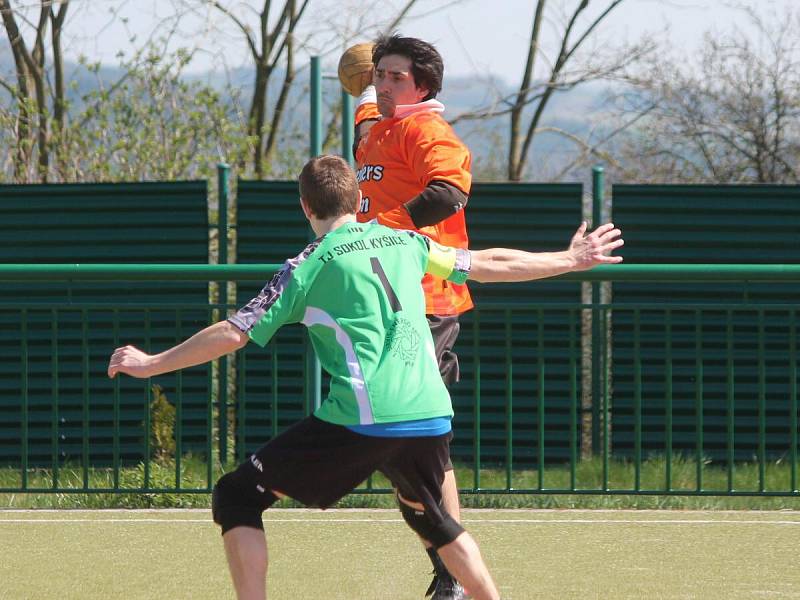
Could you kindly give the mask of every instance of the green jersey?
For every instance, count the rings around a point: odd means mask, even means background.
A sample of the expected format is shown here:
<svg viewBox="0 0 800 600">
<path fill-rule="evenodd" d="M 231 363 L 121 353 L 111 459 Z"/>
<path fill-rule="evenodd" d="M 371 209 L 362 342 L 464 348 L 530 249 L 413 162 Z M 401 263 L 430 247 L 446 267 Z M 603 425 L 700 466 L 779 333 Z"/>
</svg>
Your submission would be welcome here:
<svg viewBox="0 0 800 600">
<path fill-rule="evenodd" d="M 433 342 L 425 314 L 425 302 L 421 281 L 424 273 L 431 273 L 458 283 L 465 282 L 469 271 L 470 256 L 467 250 L 443 247 L 417 232 L 393 230 L 378 224 L 345 223 L 308 246 L 297 257 L 290 259 L 256 297 L 228 320 L 263 347 L 283 324 L 301 322 L 308 328 L 312 343 L 322 366 L 331 376 L 330 393 L 314 414 L 319 418 L 338 425 L 366 425 L 453 416 L 451 401 L 438 369 Z"/>
</svg>

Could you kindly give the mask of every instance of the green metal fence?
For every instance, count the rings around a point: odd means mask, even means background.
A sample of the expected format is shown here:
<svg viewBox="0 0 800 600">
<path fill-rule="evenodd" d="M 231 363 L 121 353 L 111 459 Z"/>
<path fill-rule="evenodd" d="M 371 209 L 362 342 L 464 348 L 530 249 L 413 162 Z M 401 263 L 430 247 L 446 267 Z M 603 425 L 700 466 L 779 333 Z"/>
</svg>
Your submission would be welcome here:
<svg viewBox="0 0 800 600">
<path fill-rule="evenodd" d="M 797 400 L 797 303 L 788 297 L 784 304 L 746 301 L 705 303 L 617 302 L 596 306 L 572 302 L 483 302 L 466 323 L 458 350 L 471 375 L 458 385 L 469 390 L 473 405 L 456 413 L 453 458 L 473 475 L 465 491 L 519 493 L 738 495 L 797 496 L 798 411 Z M 3 328 L 2 346 L 11 367 L 3 375 L 4 392 L 16 396 L 15 410 L 6 413 L 0 431 L 7 461 L 0 469 L 0 492 L 208 492 L 222 462 L 230 466 L 312 408 L 296 387 L 305 374 L 282 366 L 296 349 L 283 345 L 280 335 L 265 350 L 249 346 L 235 358 L 235 385 L 223 385 L 216 402 L 207 401 L 202 414 L 187 414 L 186 382 L 192 370 L 144 381 L 106 377 L 104 361 L 120 343 L 132 343 L 154 351 L 177 342 L 188 320 L 208 324 L 219 306 L 158 303 L 29 302 L 4 299 L 0 310 L 14 326 Z M 277 265 L 0 265 L 0 281 L 44 281 L 56 288 L 75 281 L 158 282 L 233 280 L 257 287 L 271 275 Z M 584 281 L 716 283 L 800 282 L 800 265 L 620 265 L 559 278 L 567 286 Z M 605 370 L 601 383 L 599 455 L 590 461 L 580 458 L 582 340 L 590 314 L 600 314 L 602 335 L 611 335 L 614 359 L 628 366 L 611 383 Z M 67 387 L 80 395 L 80 415 L 73 421 L 69 453 L 63 453 L 62 395 Z M 119 400 L 123 394 L 139 394 L 136 437 L 120 437 L 123 408 Z M 64 381 L 62 350 L 67 345 L 80 350 L 79 378 Z M 230 445 L 220 444 L 219 407 L 231 418 Z M 48 339 L 49 357 L 31 356 L 32 340 Z M 153 432 L 166 424 L 175 448 L 167 448 Z M 692 409 L 676 413 L 676 400 L 690 391 Z M 75 314 L 75 325 L 68 333 L 57 325 L 65 313 Z M 740 421 L 742 406 L 755 413 L 755 429 Z M 139 335 L 121 340 L 123 325 L 140 324 Z M 504 405 L 485 405 L 483 397 L 503 392 Z M 632 432 L 628 446 L 619 448 L 618 428 Z M 220 386 L 213 368 L 204 369 L 209 387 Z M 186 449 L 188 436 L 203 438 L 202 448 Z M 621 324 L 632 334 L 615 340 L 616 324 Z M 706 375 L 716 365 L 723 365 L 722 377 Z M 645 351 L 653 338 L 661 346 L 657 353 Z M 741 345 L 755 333 L 756 345 Z M 492 362 L 502 365 L 502 371 L 488 368 Z"/>
<path fill-rule="evenodd" d="M 614 303 L 667 303 L 699 307 L 701 318 L 692 310 L 642 311 L 638 314 L 642 372 L 641 387 L 654 401 L 642 409 L 643 427 L 647 433 L 644 451 L 655 451 L 668 445 L 677 452 L 690 453 L 695 449 L 697 386 L 702 385 L 703 452 L 713 461 L 754 461 L 764 454 L 779 462 L 788 443 L 786 430 L 788 411 L 787 375 L 791 366 L 787 350 L 793 317 L 786 303 L 795 301 L 800 291 L 797 281 L 763 282 L 618 282 L 613 287 Z M 625 262 L 645 265 L 699 261 L 712 262 L 725 268 L 732 263 L 800 263 L 800 236 L 796 235 L 800 214 L 800 186 L 756 185 L 613 185 L 613 221 L 625 231 Z M 635 343 L 635 314 L 614 316 L 611 378 L 614 391 L 614 427 L 612 441 L 615 455 L 635 456 L 635 445 L 633 376 L 636 369 L 630 349 Z M 669 401 L 653 395 L 669 382 Z M 699 383 L 692 378 L 695 370 L 702 367 L 703 378 Z M 698 368 L 697 354 L 708 357 Z M 728 438 L 735 436 L 735 449 Z M 736 397 L 734 411 L 730 394 Z"/>
<path fill-rule="evenodd" d="M 96 406 L 87 417 L 83 407 L 85 396 L 100 397 L 96 379 L 84 381 L 83 366 L 88 360 L 90 370 L 103 368 L 104 352 L 93 352 L 93 339 L 114 327 L 111 319 L 100 323 L 93 307 L 104 304 L 121 307 L 117 324 L 122 339 L 141 334 L 140 313 L 132 317 L 125 307 L 136 302 L 197 307 L 208 301 L 208 283 L 204 280 L 181 282 L 140 280 L 121 283 L 116 278 L 90 281 L 75 280 L 54 285 L 45 277 L 23 281 L 5 281 L 0 284 L 0 302 L 16 309 L 0 311 L 0 329 L 3 333 L 0 348 L 0 464 L 19 459 L 16 424 L 19 408 L 20 305 L 30 309 L 27 315 L 27 357 L 29 365 L 30 465 L 51 461 L 53 435 L 57 436 L 60 461 L 74 461 L 88 452 L 94 460 L 111 460 L 113 439 L 116 434 L 123 460 L 136 460 L 138 438 L 144 416 L 139 388 L 121 387 L 119 401 L 119 431 L 113 425 L 112 405 Z M 165 182 L 0 185 L 0 217 L 4 231 L 0 239 L 0 263 L 208 263 L 209 255 L 208 181 L 177 181 Z M 184 376 L 185 449 L 200 452 L 204 444 L 203 421 L 210 388 L 208 375 L 200 370 Z M 177 330 L 174 312 L 151 311 L 151 342 L 155 348 L 187 335 L 208 320 L 207 309 L 184 310 Z M 92 430 L 92 443 L 87 450 L 82 439 L 86 417 Z M 53 358 L 54 337 L 57 341 L 57 357 Z M 57 417 L 57 427 L 51 427 L 52 418 Z M 56 412 L 50 409 L 57 396 Z M 35 309 L 48 306 L 58 310 Z"/>
<path fill-rule="evenodd" d="M 471 192 L 467 217 L 471 248 L 506 246 L 541 251 L 560 251 L 566 246 L 571 226 L 581 222 L 582 184 L 474 183 Z M 238 220 L 236 225 L 237 239 L 237 263 L 278 262 L 298 252 L 298 241 L 307 236 L 307 224 L 300 216 L 296 182 L 249 181 L 240 179 L 237 183 Z M 499 413 L 506 404 L 506 390 L 500 382 L 507 367 L 495 357 L 502 355 L 506 327 L 518 334 L 536 335 L 523 312 L 513 311 L 509 325 L 501 312 L 487 313 L 481 323 L 482 343 L 476 348 L 485 383 L 481 400 L 486 414 Z M 581 287 L 570 283 L 545 281 L 541 282 L 469 286 L 477 306 L 508 299 L 576 304 L 581 301 Z M 462 316 L 462 330 L 459 341 L 460 359 L 463 382 L 450 388 L 461 431 L 468 431 L 472 426 L 466 415 L 471 415 L 474 395 L 468 383 L 472 377 L 472 313 Z M 282 368 L 289 376 L 282 383 L 281 398 L 300 397 L 311 386 L 299 375 L 305 372 L 305 337 L 302 331 L 289 329 L 281 336 Z M 485 458 L 490 461 L 503 460 L 504 421 L 487 418 L 481 433 L 486 437 Z M 246 439 L 259 439 L 259 432 L 270 425 L 270 412 L 259 409 L 258 402 L 249 413 Z M 551 378 L 545 382 L 545 393 L 556 401 L 553 409 L 567 414 L 568 406 L 563 380 Z M 517 396 L 536 394 L 537 384 L 533 372 L 521 371 L 514 383 Z M 566 370 L 569 359 L 567 345 L 548 347 L 549 367 Z M 472 460 L 472 437 L 457 436 L 452 449 L 458 460 Z M 249 361 L 243 377 L 247 382 L 262 382 L 265 370 L 260 363 Z M 238 286 L 237 302 L 242 305 L 256 294 L 257 287 L 243 283 Z M 562 458 L 567 458 L 568 430 L 562 427 L 558 432 L 563 438 L 552 443 L 565 450 Z M 286 406 L 287 419 L 291 420 L 301 413 L 302 406 Z M 566 312 L 549 315 L 566 328 Z M 529 351 L 518 348 L 517 353 Z"/>
</svg>

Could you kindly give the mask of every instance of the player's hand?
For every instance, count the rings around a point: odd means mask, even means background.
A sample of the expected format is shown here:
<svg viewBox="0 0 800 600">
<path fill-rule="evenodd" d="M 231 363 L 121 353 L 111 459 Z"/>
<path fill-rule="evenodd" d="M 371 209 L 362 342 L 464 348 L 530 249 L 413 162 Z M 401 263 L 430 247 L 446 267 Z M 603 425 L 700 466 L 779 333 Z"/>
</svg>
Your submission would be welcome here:
<svg viewBox="0 0 800 600">
<path fill-rule="evenodd" d="M 623 261 L 622 256 L 610 256 L 610 252 L 624 245 L 624 241 L 621 237 L 621 231 L 611 223 L 603 224 L 586 236 L 588 224 L 584 221 L 578 229 L 572 239 L 568 250 L 573 256 L 575 262 L 574 271 L 587 270 L 601 264 L 615 264 Z"/>
<path fill-rule="evenodd" d="M 147 378 L 153 375 L 152 363 L 153 357 L 131 345 L 122 347 L 116 349 L 112 355 L 108 367 L 108 378 L 114 378 L 119 372 L 137 378 Z"/>
</svg>

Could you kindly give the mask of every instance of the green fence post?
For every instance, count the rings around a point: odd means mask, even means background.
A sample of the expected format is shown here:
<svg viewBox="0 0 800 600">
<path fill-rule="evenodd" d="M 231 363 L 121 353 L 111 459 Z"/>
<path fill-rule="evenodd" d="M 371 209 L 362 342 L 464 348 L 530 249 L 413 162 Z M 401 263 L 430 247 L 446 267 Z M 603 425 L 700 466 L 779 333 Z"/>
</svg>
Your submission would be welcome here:
<svg viewBox="0 0 800 600">
<path fill-rule="evenodd" d="M 218 183 L 218 264 L 228 264 L 228 211 L 229 189 L 229 165 L 220 162 L 217 166 Z M 220 463 L 227 466 L 228 446 L 228 381 L 227 372 L 228 366 L 227 355 L 219 358 L 218 382 L 218 426 L 219 434 L 218 447 Z M 227 314 L 228 296 L 228 281 L 219 281 L 219 303 L 221 307 L 221 313 L 220 318 L 225 318 Z"/>
<path fill-rule="evenodd" d="M 545 379 L 544 342 L 544 313 L 542 309 L 537 310 L 537 428 L 537 449 L 538 463 L 537 467 L 538 489 L 540 492 L 544 487 L 545 440 Z"/>
<path fill-rule="evenodd" d="M 213 453 L 213 404 L 209 401 L 206 406 L 207 411 L 206 416 L 206 489 L 210 492 L 214 484 L 213 472 L 214 468 Z M 213 370 L 209 367 L 207 370 L 207 384 L 209 390 L 213 389 Z M 213 308 L 209 305 L 207 314 L 209 323 L 213 318 L 215 312 Z"/>
<path fill-rule="evenodd" d="M 144 434 L 144 468 L 142 489 L 149 489 L 150 485 L 151 433 L 152 435 L 151 418 L 152 390 L 152 379 L 148 378 L 145 385 L 143 410 L 144 418 L 143 424 Z M 146 309 L 144 324 L 146 353 L 152 352 L 151 341 L 152 330 L 151 321 L 151 309 Z M 88 403 L 89 399 L 88 380 L 88 349 L 84 351 L 85 360 L 84 367 L 85 390 L 84 395 L 84 405 L 86 413 L 85 421 L 88 429 Z M 86 326 L 86 310 L 83 310 L 83 317 L 84 335 L 83 333 L 84 345 L 88 339 L 88 330 Z M 84 487 L 88 486 L 88 471 L 84 472 Z"/>
<path fill-rule="evenodd" d="M 790 478 L 791 492 L 798 492 L 797 481 L 798 447 L 798 414 L 797 381 L 797 352 L 796 319 L 797 315 L 796 311 L 792 310 L 789 316 L 790 327 L 789 352 L 789 367 L 790 421 Z"/>
<path fill-rule="evenodd" d="M 481 368 L 480 345 L 480 310 L 475 310 L 473 320 L 473 375 L 474 381 L 473 420 L 473 490 L 478 491 L 481 487 Z"/>
<path fill-rule="evenodd" d="M 673 395 L 673 360 L 672 356 L 673 344 L 672 312 L 671 309 L 666 309 L 665 316 L 665 330 L 664 367 L 665 379 L 664 383 L 665 393 L 665 413 L 664 420 L 665 452 L 666 463 L 665 466 L 665 489 L 668 493 L 672 491 L 673 433 L 673 417 L 674 413 L 673 404 L 674 400 Z"/>
<path fill-rule="evenodd" d="M 354 141 L 354 124 L 353 97 L 349 95 L 346 91 L 342 90 L 342 155 L 352 167 L 354 164 L 353 147 Z"/>
<path fill-rule="evenodd" d="M 176 411 L 175 414 L 174 435 L 175 443 L 175 486 L 176 490 L 180 490 L 182 483 L 182 467 L 181 462 L 183 450 L 182 442 L 183 434 L 182 426 L 183 416 L 183 370 L 176 371 L 176 386 L 177 390 L 175 406 Z M 182 321 L 182 313 L 179 308 L 176 312 L 176 346 L 181 340 L 180 332 Z"/>
<path fill-rule="evenodd" d="M 319 56 L 312 56 L 310 66 L 310 153 L 311 157 L 319 156 L 322 152 L 322 85 L 321 62 Z"/>
<path fill-rule="evenodd" d="M 593 454 L 598 454 L 600 450 L 600 415 L 602 392 L 602 379 L 601 375 L 603 366 L 601 358 L 603 354 L 601 334 L 601 318 L 599 306 L 601 302 L 601 282 L 592 282 L 592 358 L 591 362 L 592 376 L 592 450 Z M 592 228 L 599 226 L 602 220 L 602 209 L 604 198 L 604 168 L 600 166 L 594 166 L 592 174 Z"/>
<path fill-rule="evenodd" d="M 52 309 L 51 314 L 51 384 L 51 399 L 52 405 L 51 420 L 52 476 L 52 489 L 58 489 L 59 471 L 60 466 L 59 445 L 59 352 L 58 313 L 57 309 Z M 118 441 L 119 422 L 114 420 L 114 442 Z M 118 466 L 115 462 L 114 469 L 114 488 L 118 487 Z M 115 378 L 115 399 L 117 398 L 118 388 L 120 377 Z M 119 346 L 119 336 L 115 332 L 115 348 Z M 115 329 L 118 324 L 115 319 Z M 118 412 L 114 411 L 117 417 Z"/>
<path fill-rule="evenodd" d="M 113 402 L 113 427 L 114 431 L 112 452 L 113 470 L 113 488 L 118 490 L 120 481 L 120 431 L 121 377 L 114 377 Z M 114 347 L 119 347 L 120 343 L 120 318 L 118 309 L 114 309 L 113 316 L 113 325 Z"/>
<path fill-rule="evenodd" d="M 579 324 L 579 313 L 570 309 L 569 342 L 569 373 L 570 407 L 570 431 L 569 435 L 570 455 L 570 480 L 569 489 L 573 492 L 576 488 L 577 441 L 578 413 L 578 406 L 579 402 L 577 381 L 578 375 L 578 369 L 577 365 L 579 359 L 576 352 L 576 330 L 580 327 L 575 325 L 577 321 Z"/>
<path fill-rule="evenodd" d="M 758 466 L 759 492 L 766 491 L 766 374 L 765 337 L 765 316 L 763 308 L 758 310 L 758 385 Z"/>
<path fill-rule="evenodd" d="M 696 489 L 698 493 L 703 491 L 704 460 L 703 456 L 704 446 L 703 431 L 704 433 L 704 416 L 703 367 L 704 363 L 703 352 L 703 327 L 701 311 L 696 309 L 695 314 L 695 405 L 696 423 L 695 427 L 696 435 Z"/>
<path fill-rule="evenodd" d="M 637 307 L 634 311 L 634 340 L 633 344 L 634 376 L 634 399 L 634 488 L 636 492 L 640 492 L 641 486 L 642 440 L 642 369 L 641 346 L 641 310 Z"/>
<path fill-rule="evenodd" d="M 734 492 L 734 481 L 735 467 L 734 463 L 735 455 L 735 375 L 733 328 L 733 311 L 729 308 L 726 312 L 726 431 L 727 481 L 727 492 Z"/>
<path fill-rule="evenodd" d="M 28 310 L 23 308 L 21 322 L 21 394 L 22 398 L 21 415 L 21 484 L 22 490 L 27 490 L 28 486 L 29 433 L 29 363 L 28 340 Z"/>
<path fill-rule="evenodd" d="M 82 309 L 80 313 L 81 317 L 81 348 L 82 352 L 81 369 L 81 385 L 82 407 L 81 414 L 82 430 L 81 445 L 83 489 L 88 491 L 89 485 L 89 460 L 90 394 L 88 328 L 88 309 Z M 144 486 L 147 487 L 149 478 L 149 442 L 150 438 L 149 405 L 149 396 L 146 396 L 144 432 L 145 450 L 144 479 Z M 146 337 L 146 351 L 150 352 L 149 334 L 150 330 L 149 322 L 145 322 Z M 145 393 L 149 394 L 150 386 L 150 381 L 148 378 Z"/>
<path fill-rule="evenodd" d="M 321 62 L 319 56 L 311 56 L 310 109 L 311 116 L 310 129 L 310 154 L 312 158 L 322 154 L 322 85 Z M 315 409 L 321 405 L 321 369 L 319 361 L 310 342 L 310 337 L 307 331 L 308 341 L 306 348 L 306 407 L 311 407 Z M 316 237 L 313 231 L 310 231 L 310 238 L 314 239 Z"/>
<path fill-rule="evenodd" d="M 505 314 L 505 373 L 506 377 L 505 382 L 505 415 L 506 449 L 505 463 L 506 471 L 506 490 L 510 491 L 513 486 L 513 382 L 512 339 L 512 314 L 510 309 L 506 309 Z"/>
</svg>

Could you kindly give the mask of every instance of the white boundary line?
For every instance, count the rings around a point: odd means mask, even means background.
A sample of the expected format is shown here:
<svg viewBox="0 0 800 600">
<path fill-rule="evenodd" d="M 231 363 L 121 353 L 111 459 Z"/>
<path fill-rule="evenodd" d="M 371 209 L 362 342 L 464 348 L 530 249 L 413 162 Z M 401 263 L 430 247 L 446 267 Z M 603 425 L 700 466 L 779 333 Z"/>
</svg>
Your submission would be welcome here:
<svg viewBox="0 0 800 600">
<path fill-rule="evenodd" d="M 461 507 L 461 514 L 509 513 L 516 514 L 606 514 L 713 515 L 723 514 L 730 515 L 778 515 L 800 517 L 800 510 L 786 509 L 765 510 L 731 509 L 688 510 L 684 509 L 608 509 L 532 508 L 465 508 Z M 210 508 L 157 508 L 131 509 L 119 508 L 83 509 L 65 508 L 61 509 L 43 508 L 0 508 L 0 516 L 13 513 L 32 514 L 52 513 L 75 514 L 210 514 Z M 296 513 L 328 514 L 341 513 L 367 513 L 372 514 L 397 513 L 397 508 L 331 508 L 323 510 L 316 508 L 270 508 L 267 514 Z"/>
<path fill-rule="evenodd" d="M 800 521 L 782 520 L 740 520 L 676 519 L 514 519 L 463 519 L 463 522 L 471 525 L 480 524 L 566 524 L 589 525 L 593 524 L 658 525 L 765 525 L 800 526 Z M 167 519 L 147 518 L 125 519 L 84 519 L 76 518 L 54 519 L 0 519 L 0 524 L 27 524 L 80 523 L 151 524 L 155 523 L 168 524 L 183 523 L 212 525 L 211 519 Z M 403 523 L 403 519 L 374 519 L 338 518 L 332 519 L 266 518 L 264 523 L 299 523 L 303 524 L 350 523 Z"/>
<path fill-rule="evenodd" d="M 465 523 L 472 525 L 484 523 L 490 524 L 587 525 L 595 524 L 610 525 L 765 525 L 800 526 L 800 511 L 788 510 L 710 510 L 606 509 L 462 509 Z M 107 523 L 126 524 L 145 523 L 150 524 L 157 523 L 172 524 L 179 523 L 212 525 L 209 509 L 0 509 L 0 524 Z M 397 515 L 396 509 L 329 509 L 323 512 L 318 509 L 297 508 L 293 509 L 272 509 L 264 514 L 265 523 L 368 523 L 387 524 L 403 523 L 402 518 L 350 518 L 343 515 L 363 514 L 374 515 Z M 557 518 L 470 518 L 470 514 L 479 515 L 497 514 L 530 515 L 551 515 Z M 650 518 L 586 518 L 585 515 L 609 515 L 613 514 L 629 516 L 634 515 Z M 741 518 L 710 519 L 685 517 L 707 517 L 712 516 L 751 516 L 773 517 L 765 519 Z M 81 518 L 76 515 L 106 515 L 113 514 L 119 518 Z M 64 515 L 64 518 L 23 518 L 41 514 L 54 515 Z M 203 518 L 169 518 L 170 515 L 203 515 Z M 134 515 L 161 515 L 161 518 L 123 518 Z M 9 514 L 20 515 L 22 518 L 3 518 Z M 334 518 L 326 518 L 330 514 L 341 515 Z M 292 515 L 292 517 L 283 517 L 279 515 Z M 651 518 L 656 515 L 664 518 Z"/>
</svg>

